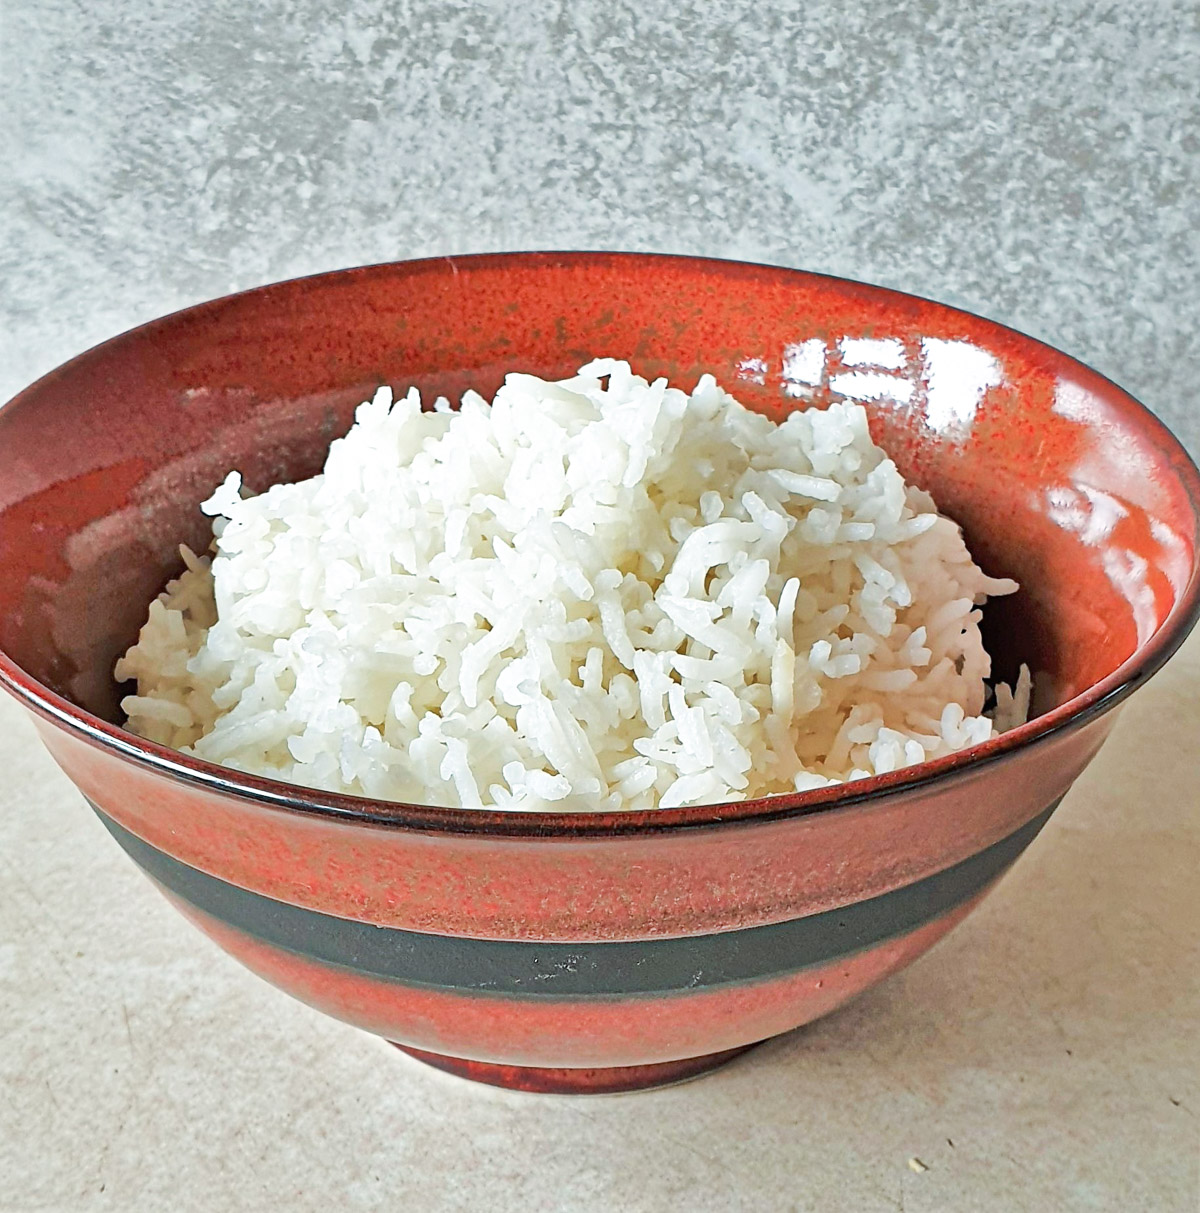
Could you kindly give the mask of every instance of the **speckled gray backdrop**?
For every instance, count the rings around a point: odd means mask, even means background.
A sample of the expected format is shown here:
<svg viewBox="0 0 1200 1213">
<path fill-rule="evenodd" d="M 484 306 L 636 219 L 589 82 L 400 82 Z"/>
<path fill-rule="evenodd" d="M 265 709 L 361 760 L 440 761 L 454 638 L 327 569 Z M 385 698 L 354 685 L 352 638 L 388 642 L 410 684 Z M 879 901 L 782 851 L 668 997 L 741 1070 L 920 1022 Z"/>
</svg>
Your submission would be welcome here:
<svg viewBox="0 0 1200 1213">
<path fill-rule="evenodd" d="M 694 252 L 803 266 L 927 294 L 1006 321 L 1079 355 L 1144 399 L 1199 451 L 1198 351 L 1200 6 L 1181 0 L 1109 4 L 913 0 L 768 6 L 743 0 L 546 3 L 383 0 L 3 0 L 0 84 L 0 399 L 87 345 L 172 308 L 266 281 L 345 265 L 419 255 L 502 249 L 588 247 Z"/>
</svg>

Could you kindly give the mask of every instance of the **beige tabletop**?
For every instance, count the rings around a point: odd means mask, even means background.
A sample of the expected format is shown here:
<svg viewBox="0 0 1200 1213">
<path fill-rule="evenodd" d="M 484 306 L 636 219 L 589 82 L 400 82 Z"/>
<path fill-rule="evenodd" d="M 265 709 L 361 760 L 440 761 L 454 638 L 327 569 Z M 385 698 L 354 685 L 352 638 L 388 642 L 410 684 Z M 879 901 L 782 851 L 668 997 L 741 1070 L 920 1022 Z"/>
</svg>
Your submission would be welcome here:
<svg viewBox="0 0 1200 1213">
<path fill-rule="evenodd" d="M 1200 1205 L 1200 814 L 1200 634 L 1125 710 L 1114 736 L 1025 857 L 978 912 L 920 962 L 825 1020 L 768 1044 L 716 1074 L 669 1090 L 617 1097 L 536 1097 L 472 1085 L 422 1067 L 378 1040 L 324 1018 L 252 977 L 182 920 L 121 853 L 41 748 L 20 709 L 4 698 L 0 712 L 0 1208 L 153 1210 L 328 1209 L 672 1210 L 677 1208 L 847 1211 L 1194 1210 Z"/>
</svg>

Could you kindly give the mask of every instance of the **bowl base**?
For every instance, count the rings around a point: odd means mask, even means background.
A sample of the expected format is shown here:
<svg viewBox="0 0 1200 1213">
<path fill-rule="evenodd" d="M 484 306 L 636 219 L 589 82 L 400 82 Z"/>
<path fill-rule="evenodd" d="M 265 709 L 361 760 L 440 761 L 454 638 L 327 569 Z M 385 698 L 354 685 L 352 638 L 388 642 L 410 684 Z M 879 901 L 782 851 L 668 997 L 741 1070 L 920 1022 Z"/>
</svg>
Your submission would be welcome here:
<svg viewBox="0 0 1200 1213">
<path fill-rule="evenodd" d="M 559 1094 L 608 1094 L 641 1090 L 671 1085 L 701 1076 L 725 1064 L 755 1046 L 751 1044 L 702 1056 L 653 1064 L 603 1068 L 544 1068 L 507 1065 L 470 1060 L 423 1051 L 403 1045 L 394 1044 L 404 1053 L 422 1062 L 460 1077 L 490 1085 L 529 1092 Z"/>
</svg>

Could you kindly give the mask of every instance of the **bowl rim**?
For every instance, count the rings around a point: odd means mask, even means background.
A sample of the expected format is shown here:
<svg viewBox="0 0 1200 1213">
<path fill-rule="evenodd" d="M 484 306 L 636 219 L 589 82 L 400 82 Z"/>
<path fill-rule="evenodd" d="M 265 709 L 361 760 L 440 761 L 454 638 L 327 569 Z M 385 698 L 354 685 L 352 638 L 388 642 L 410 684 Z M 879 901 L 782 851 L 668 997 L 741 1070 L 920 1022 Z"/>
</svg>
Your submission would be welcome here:
<svg viewBox="0 0 1200 1213">
<path fill-rule="evenodd" d="M 312 788 L 233 770 L 138 737 L 79 707 L 35 679 L 0 649 L 0 685 L 37 715 L 126 760 L 172 778 L 274 809 L 355 825 L 431 833 L 557 839 L 642 835 L 763 823 L 843 811 L 895 795 L 919 794 L 972 775 L 1021 751 L 1071 733 L 1113 709 L 1157 672 L 1181 645 L 1200 617 L 1200 557 L 1194 553 L 1190 576 L 1163 623 L 1111 673 L 1053 709 L 990 740 L 910 768 L 800 793 L 781 793 L 750 800 L 673 808 L 610 812 L 471 809 L 394 802 Z M 426 257 L 329 270 L 260 285 L 181 308 L 112 336 L 67 360 L 23 389 L 0 410 L 5 415 L 32 398 L 45 383 L 70 373 L 76 364 L 128 339 L 251 297 L 322 281 L 433 272 L 448 265 L 456 276 L 460 262 L 483 269 L 515 264 L 523 267 L 681 262 L 722 276 L 788 278 L 826 284 L 872 300 L 917 303 L 1017 339 L 1055 362 L 1085 373 L 1166 459 L 1187 493 L 1200 532 L 1200 470 L 1170 428 L 1135 397 L 1089 365 L 1028 334 L 975 313 L 922 296 L 848 278 L 786 266 L 686 254 L 592 250 L 533 250 Z"/>
</svg>

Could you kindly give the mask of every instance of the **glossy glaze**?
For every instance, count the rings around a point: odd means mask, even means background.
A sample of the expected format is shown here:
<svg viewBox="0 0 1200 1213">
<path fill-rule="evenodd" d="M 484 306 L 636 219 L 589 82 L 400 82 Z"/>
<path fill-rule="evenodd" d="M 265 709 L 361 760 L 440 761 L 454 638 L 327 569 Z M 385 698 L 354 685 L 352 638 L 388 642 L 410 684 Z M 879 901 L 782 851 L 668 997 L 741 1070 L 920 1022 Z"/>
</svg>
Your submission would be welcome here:
<svg viewBox="0 0 1200 1213">
<path fill-rule="evenodd" d="M 206 304 L 124 335 L 56 370 L 0 412 L 0 679 L 32 709 L 45 743 L 128 849 L 187 915 L 254 970 L 310 1003 L 474 1077 L 534 1089 L 616 1089 L 674 1080 L 825 1012 L 926 949 L 989 889 L 1100 746 L 1114 721 L 1110 710 L 1169 656 L 1196 617 L 1198 474 L 1169 433 L 1118 388 L 1058 352 L 974 316 L 874 288 L 765 266 L 616 254 L 535 254 L 402 263 L 301 280 Z M 490 394 L 510 368 L 557 376 L 602 353 L 630 357 L 638 371 L 686 385 L 708 370 L 747 403 L 773 415 L 846 397 L 866 403 L 877 441 L 962 524 L 987 571 L 1019 578 L 1023 592 L 991 609 L 986 625 L 1002 676 L 1027 660 L 1037 673 L 1039 718 L 1004 738 L 925 766 L 838 789 L 749 803 L 610 817 L 477 812 L 383 804 L 244 777 L 145 743 L 120 731 L 109 670 L 135 633 L 149 599 L 178 567 L 177 543 L 202 544 L 207 524 L 194 507 L 232 465 L 254 486 L 311 474 L 359 401 L 381 382 L 455 396 L 468 385 Z M 764 968 L 722 969 L 721 935 L 779 929 L 776 958 Z M 360 923 L 382 928 L 401 961 L 361 963 L 352 943 Z M 612 986 L 630 941 L 644 941 L 646 981 L 629 989 Z M 473 956 L 500 971 L 533 974 L 524 985 L 463 984 Z M 833 925 L 841 909 L 856 927 L 840 945 Z M 278 919 L 300 923 L 289 936 L 268 925 Z"/>
</svg>

